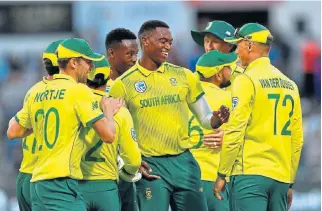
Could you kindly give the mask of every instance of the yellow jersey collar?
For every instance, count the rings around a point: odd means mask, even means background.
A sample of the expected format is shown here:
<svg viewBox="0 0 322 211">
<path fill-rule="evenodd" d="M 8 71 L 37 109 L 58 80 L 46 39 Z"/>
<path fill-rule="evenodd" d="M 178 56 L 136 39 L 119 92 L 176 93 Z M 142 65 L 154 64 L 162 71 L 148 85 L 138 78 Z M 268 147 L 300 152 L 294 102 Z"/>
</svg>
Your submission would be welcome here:
<svg viewBox="0 0 322 211">
<path fill-rule="evenodd" d="M 94 94 L 96 94 L 102 96 L 108 95 L 107 94 L 107 93 L 103 91 L 99 90 L 92 90 Z"/>
<path fill-rule="evenodd" d="M 43 82 L 43 83 L 47 84 L 49 82 L 46 77 L 45 75 L 42 80 Z"/>
<path fill-rule="evenodd" d="M 136 63 L 136 65 L 138 69 L 143 75 L 148 76 L 152 73 L 155 72 L 155 71 L 152 71 L 147 69 L 143 67 L 139 64 L 139 60 L 137 60 Z M 164 65 L 165 65 L 166 62 L 162 63 L 160 67 L 156 70 L 158 72 L 164 73 L 165 69 Z"/>
<path fill-rule="evenodd" d="M 64 74 L 55 74 L 53 78 L 55 79 L 53 80 L 69 80 L 76 83 L 76 81 L 71 76 Z"/>
<path fill-rule="evenodd" d="M 264 66 L 270 64 L 270 59 L 267 57 L 262 57 L 258 58 L 253 61 L 246 67 L 244 72 L 247 72 L 245 71 L 249 70 L 258 65 L 262 65 Z"/>
<path fill-rule="evenodd" d="M 200 81 L 203 88 L 204 87 L 214 87 L 212 88 L 220 89 L 218 86 L 210 82 Z"/>
</svg>

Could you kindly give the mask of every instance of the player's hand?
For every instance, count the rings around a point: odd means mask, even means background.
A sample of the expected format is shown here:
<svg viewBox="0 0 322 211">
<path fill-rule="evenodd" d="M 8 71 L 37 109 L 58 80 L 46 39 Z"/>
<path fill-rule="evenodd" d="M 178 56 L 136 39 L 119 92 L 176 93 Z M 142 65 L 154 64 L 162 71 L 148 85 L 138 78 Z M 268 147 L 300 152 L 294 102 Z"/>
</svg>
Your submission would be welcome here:
<svg viewBox="0 0 322 211">
<path fill-rule="evenodd" d="M 142 173 L 142 175 L 143 177 L 148 180 L 151 181 L 158 179 L 162 178 L 161 177 L 156 175 L 154 175 L 147 173 L 147 171 L 150 172 L 152 172 L 152 170 L 149 166 L 144 160 L 143 162 L 142 160 L 140 169 Z"/>
<path fill-rule="evenodd" d="M 106 110 L 113 113 L 114 116 L 124 104 L 124 100 L 121 98 L 113 98 L 104 96 L 101 101 L 100 103 L 103 110 L 104 111 Z"/>
<path fill-rule="evenodd" d="M 291 207 L 293 198 L 292 192 L 292 188 L 290 188 L 288 189 L 287 202 L 287 209 L 288 211 Z"/>
<path fill-rule="evenodd" d="M 213 187 L 213 192 L 217 199 L 218 198 L 220 200 L 221 200 L 225 199 L 221 196 L 220 192 L 224 192 L 225 190 L 226 180 L 219 177 L 217 177 L 217 179 Z"/>
<path fill-rule="evenodd" d="M 206 135 L 204 135 L 203 139 L 203 143 L 207 148 L 212 149 L 216 149 L 221 148 L 223 142 L 224 130 L 220 129 L 216 129 L 214 133 Z"/>
<path fill-rule="evenodd" d="M 218 128 L 223 124 L 229 121 L 230 112 L 229 108 L 223 105 L 222 105 L 219 109 L 218 111 L 214 111 L 213 113 L 213 117 L 211 119 L 211 124 L 213 128 Z"/>
</svg>

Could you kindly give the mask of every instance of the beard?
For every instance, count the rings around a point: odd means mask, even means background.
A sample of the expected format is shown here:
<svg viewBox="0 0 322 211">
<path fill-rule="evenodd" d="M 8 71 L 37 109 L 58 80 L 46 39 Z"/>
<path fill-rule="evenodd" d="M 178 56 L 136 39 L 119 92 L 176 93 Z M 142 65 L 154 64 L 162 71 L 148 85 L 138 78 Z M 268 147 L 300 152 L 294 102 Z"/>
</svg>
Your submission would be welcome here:
<svg viewBox="0 0 322 211">
<path fill-rule="evenodd" d="M 81 83 L 86 84 L 87 82 L 87 75 L 80 75 L 78 78 L 78 83 Z"/>
<path fill-rule="evenodd" d="M 230 86 L 231 85 L 231 81 L 226 81 L 228 82 L 224 82 L 219 85 L 220 88 L 226 88 Z"/>
</svg>

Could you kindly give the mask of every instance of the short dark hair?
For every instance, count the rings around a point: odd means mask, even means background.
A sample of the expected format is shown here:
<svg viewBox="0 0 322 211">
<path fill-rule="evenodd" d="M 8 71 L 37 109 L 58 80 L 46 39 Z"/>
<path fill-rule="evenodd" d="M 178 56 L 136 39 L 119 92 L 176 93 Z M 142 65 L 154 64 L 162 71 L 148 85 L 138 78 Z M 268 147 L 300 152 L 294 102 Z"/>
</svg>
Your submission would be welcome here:
<svg viewBox="0 0 322 211">
<path fill-rule="evenodd" d="M 87 85 L 90 87 L 96 88 L 95 89 L 99 87 L 104 86 L 106 85 L 109 78 L 105 79 L 103 78 L 105 77 L 103 73 L 98 73 L 97 75 L 96 73 L 94 80 L 91 80 L 87 79 Z"/>
<path fill-rule="evenodd" d="M 48 75 L 53 76 L 51 75 L 58 74 L 59 72 L 59 68 L 60 67 L 56 66 L 53 65 L 51 60 L 47 58 L 44 58 L 43 61 L 43 63 L 48 74 Z"/>
<path fill-rule="evenodd" d="M 141 36 L 147 32 L 151 32 L 157 28 L 158 27 L 168 28 L 168 29 L 170 28 L 169 25 L 162 21 L 156 20 L 151 20 L 144 22 L 140 28 L 138 34 L 141 39 Z"/>
<path fill-rule="evenodd" d="M 105 44 L 106 48 L 108 48 L 114 43 L 121 43 L 123 39 L 124 40 L 136 40 L 137 38 L 137 36 L 131 31 L 127 29 L 123 28 L 117 28 L 111 31 L 106 35 Z"/>
<path fill-rule="evenodd" d="M 68 58 L 66 59 L 58 59 L 58 62 L 57 60 L 59 68 L 64 69 L 66 68 L 68 63 L 70 59 Z"/>
</svg>

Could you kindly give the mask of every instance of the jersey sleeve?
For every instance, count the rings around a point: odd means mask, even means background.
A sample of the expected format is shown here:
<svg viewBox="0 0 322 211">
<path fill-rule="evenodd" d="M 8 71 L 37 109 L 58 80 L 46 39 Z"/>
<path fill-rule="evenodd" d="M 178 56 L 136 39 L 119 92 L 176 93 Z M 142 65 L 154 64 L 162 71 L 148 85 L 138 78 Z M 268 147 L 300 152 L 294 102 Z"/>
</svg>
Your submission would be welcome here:
<svg viewBox="0 0 322 211">
<path fill-rule="evenodd" d="M 24 99 L 23 108 L 15 115 L 15 119 L 19 124 L 25 128 L 32 128 L 31 117 L 30 119 L 29 111 L 30 95 L 30 91 L 28 91 Z"/>
<path fill-rule="evenodd" d="M 185 73 L 186 73 L 189 90 L 188 89 L 187 102 L 189 104 L 196 102 L 199 99 L 205 94 L 203 90 L 200 82 L 197 78 L 190 70 L 186 69 L 185 68 Z"/>
<path fill-rule="evenodd" d="M 95 122 L 100 119 L 104 117 L 103 113 L 100 109 L 100 104 L 101 103 L 96 100 L 94 95 L 89 88 L 84 85 L 80 85 L 77 90 L 77 95 L 75 106 L 76 113 L 77 115 L 84 127 L 89 126 L 90 126 Z"/>
<path fill-rule="evenodd" d="M 294 183 L 299 163 L 301 153 L 303 145 L 303 138 L 302 117 L 302 113 L 300 99 L 299 94 L 295 101 L 294 115 L 292 117 L 292 126 L 291 132 L 292 130 L 291 139 L 291 153 L 292 151 L 291 158 L 291 183 Z"/>
<path fill-rule="evenodd" d="M 127 172 L 131 174 L 135 174 L 138 170 L 141 164 L 141 155 L 137 142 L 136 137 L 136 133 L 134 128 L 133 121 L 131 115 L 127 109 L 123 108 L 116 114 L 115 118 L 115 122 L 116 121 L 119 133 L 119 138 L 120 142 L 119 145 L 119 153 L 125 164 L 124 167 L 126 171 Z"/>
<path fill-rule="evenodd" d="M 225 133 L 222 147 L 221 154 L 220 162 L 218 172 L 218 176 L 225 177 L 229 175 L 231 171 L 239 152 L 240 147 L 243 143 L 246 127 L 250 117 L 252 109 L 252 103 L 254 96 L 254 86 L 251 80 L 247 75 L 241 74 L 235 80 L 232 87 L 232 110 L 229 121 L 225 126 Z"/>
<path fill-rule="evenodd" d="M 120 78 L 119 78 L 117 79 L 116 79 L 114 83 L 110 88 L 110 90 L 109 95 L 114 98 L 119 98 L 119 97 L 124 99 L 125 101 L 126 99 L 126 92 L 123 84 Z"/>
</svg>

